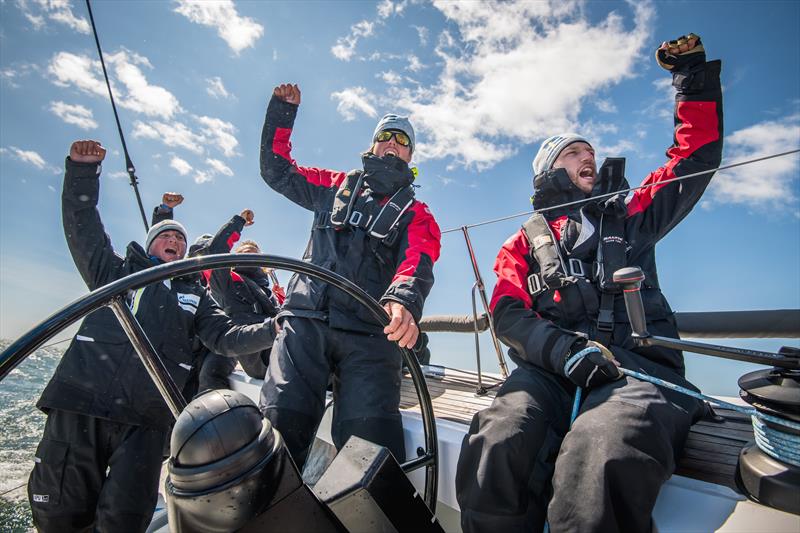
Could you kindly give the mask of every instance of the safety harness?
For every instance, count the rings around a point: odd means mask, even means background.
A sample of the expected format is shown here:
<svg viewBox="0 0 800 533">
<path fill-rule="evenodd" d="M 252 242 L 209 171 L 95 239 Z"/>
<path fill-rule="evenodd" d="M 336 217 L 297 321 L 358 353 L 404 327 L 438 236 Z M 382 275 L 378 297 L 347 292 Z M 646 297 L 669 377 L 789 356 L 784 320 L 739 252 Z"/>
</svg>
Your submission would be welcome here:
<svg viewBox="0 0 800 533">
<path fill-rule="evenodd" d="M 565 257 L 544 215 L 537 212 L 522 225 L 530 246 L 530 255 L 540 270 L 529 275 L 527 279 L 528 292 L 534 300 L 544 292 L 572 285 L 577 287 L 589 316 L 593 315 L 595 310 L 596 292 L 600 292 L 600 300 L 597 306 L 596 340 L 605 346 L 610 343 L 614 327 L 614 296 L 620 293 L 621 288 L 613 282 L 612 276 L 615 271 L 626 266 L 626 244 L 624 236 L 625 212 L 623 198 L 616 197 L 584 207 L 599 215 L 599 235 L 596 258 L 592 264 L 577 258 Z M 600 170 L 598 183 L 605 187 L 619 187 L 624 181 L 624 159 L 606 160 Z"/>
<path fill-rule="evenodd" d="M 394 243 L 399 233 L 398 228 L 399 221 L 403 214 L 410 208 L 414 201 L 414 192 L 412 184 L 405 186 L 396 191 L 383 206 L 374 199 L 368 188 L 364 188 L 364 173 L 361 169 L 349 172 L 337 191 L 329 217 L 331 226 L 338 229 L 349 226 L 363 229 L 367 234 L 389 246 Z"/>
</svg>

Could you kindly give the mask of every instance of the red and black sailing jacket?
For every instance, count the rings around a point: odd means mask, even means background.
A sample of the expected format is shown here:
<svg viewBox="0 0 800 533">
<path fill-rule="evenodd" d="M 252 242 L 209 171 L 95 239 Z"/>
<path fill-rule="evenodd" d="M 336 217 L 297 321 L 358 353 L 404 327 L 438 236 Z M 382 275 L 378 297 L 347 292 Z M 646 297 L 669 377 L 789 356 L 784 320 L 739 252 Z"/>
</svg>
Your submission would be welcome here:
<svg viewBox="0 0 800 533">
<path fill-rule="evenodd" d="M 657 347 L 639 348 L 634 346 L 622 295 L 617 288 L 600 287 L 597 271 L 602 262 L 597 253 L 601 241 L 605 239 L 598 214 L 616 202 L 620 237 L 624 252 L 621 266 L 639 266 L 647 275 L 642 294 L 650 332 L 656 335 L 678 337 L 672 310 L 659 289 L 655 260 L 655 245 L 691 211 L 711 180 L 713 173 L 677 182 L 661 183 L 669 179 L 718 167 L 721 160 L 723 127 L 719 61 L 705 63 L 692 73 L 677 72 L 673 76 L 673 85 L 677 88 L 674 139 L 667 151 L 668 162 L 647 176 L 642 183 L 655 186 L 635 191 L 630 200 L 624 200 L 621 194 L 609 200 L 564 208 L 544 213 L 547 224 L 568 270 L 569 282 L 560 287 L 544 288 L 528 281 L 544 270 L 537 262 L 524 229 L 511 236 L 504 244 L 497 257 L 494 269 L 498 277 L 490 305 L 498 337 L 510 347 L 509 356 L 519 365 L 531 364 L 563 376 L 563 363 L 574 344 L 582 338 L 601 339 L 613 346 L 622 347 L 684 374 L 682 352 Z M 598 308 L 604 292 L 614 314 L 605 335 L 598 329 Z M 586 196 L 567 180 L 573 190 L 561 195 L 558 202 Z M 551 207 L 534 203 L 534 208 Z"/>
<path fill-rule="evenodd" d="M 310 237 L 303 259 L 337 273 L 355 283 L 380 302 L 397 301 L 409 310 L 418 323 L 421 318 L 424 302 L 433 284 L 433 265 L 440 255 L 441 232 L 431 212 L 425 204 L 416 200 L 403 213 L 395 225 L 395 238 L 379 240 L 363 228 L 347 224 L 335 227 L 331 222 L 337 191 L 348 176 L 345 172 L 298 165 L 292 158 L 290 138 L 298 107 L 274 97 L 269 103 L 262 133 L 260 163 L 262 177 L 270 187 L 315 215 Z M 365 307 L 335 288 L 308 276 L 295 275 L 288 284 L 287 297 L 281 314 L 325 318 L 332 327 L 369 333 L 382 333 L 382 328 Z M 386 202 L 387 197 L 375 197 L 377 203 Z"/>
</svg>

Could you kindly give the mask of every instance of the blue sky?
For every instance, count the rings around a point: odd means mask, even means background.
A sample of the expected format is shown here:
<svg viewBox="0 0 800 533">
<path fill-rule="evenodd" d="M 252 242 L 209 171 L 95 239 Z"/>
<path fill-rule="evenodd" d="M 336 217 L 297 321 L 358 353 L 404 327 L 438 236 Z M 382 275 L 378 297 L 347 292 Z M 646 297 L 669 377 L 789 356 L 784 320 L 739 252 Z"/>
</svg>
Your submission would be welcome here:
<svg viewBox="0 0 800 533">
<path fill-rule="evenodd" d="M 304 95 L 293 138 L 294 155 L 301 164 L 347 170 L 357 166 L 379 116 L 390 111 L 410 115 L 417 130 L 418 197 L 429 204 L 444 230 L 528 210 L 531 190 L 530 163 L 542 138 L 564 130 L 579 131 L 593 140 L 599 156 L 625 156 L 629 182 L 636 183 L 662 163 L 672 132 L 672 97 L 668 75 L 654 64 L 651 53 L 660 42 L 691 31 L 701 35 L 711 58 L 722 58 L 725 107 L 725 163 L 800 148 L 800 2 L 601 2 L 469 3 L 412 1 L 354 2 L 272 2 L 98 1 L 92 4 L 123 127 L 148 213 L 164 191 L 179 191 L 187 198 L 176 214 L 193 236 L 212 231 L 247 206 L 255 210 L 257 223 L 245 232 L 270 252 L 299 258 L 306 244 L 311 216 L 267 188 L 258 175 L 258 144 L 266 103 L 275 84 L 298 82 Z M 64 158 L 72 139 L 100 139 L 109 150 L 102 178 L 100 210 L 112 240 L 121 251 L 129 240 L 142 240 L 144 232 L 130 186 L 84 3 L 61 0 L 4 0 L 0 8 L 0 337 L 14 337 L 86 291 L 67 252 L 60 221 L 60 193 Z M 658 246 L 661 284 L 675 309 L 690 311 L 800 307 L 800 159 L 795 155 L 718 174 L 696 210 Z M 435 270 L 437 280 L 425 310 L 430 314 L 469 312 L 472 276 L 462 235 L 454 231 L 443 236 L 443 256 Z M 519 218 L 470 231 L 488 289 L 494 285 L 493 259 L 501 244 L 525 219 Z M 433 337 L 434 361 L 474 368 L 473 339 L 468 335 Z M 727 391 L 742 367 L 691 360 L 689 376 L 716 392 Z M 488 341 L 483 341 L 484 368 L 496 369 Z M 748 343 L 775 350 L 781 341 Z"/>
</svg>

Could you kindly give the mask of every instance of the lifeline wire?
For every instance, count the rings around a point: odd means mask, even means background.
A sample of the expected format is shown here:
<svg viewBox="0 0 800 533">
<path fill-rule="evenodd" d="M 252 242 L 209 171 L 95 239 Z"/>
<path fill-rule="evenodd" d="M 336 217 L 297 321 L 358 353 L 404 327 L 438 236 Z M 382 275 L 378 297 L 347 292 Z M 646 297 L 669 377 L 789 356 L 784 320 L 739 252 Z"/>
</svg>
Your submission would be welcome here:
<svg viewBox="0 0 800 533">
<path fill-rule="evenodd" d="M 86 3 L 101 64 L 108 90 L 109 95 L 119 134 L 126 162 L 126 166 L 130 179 L 130 185 L 133 187 L 140 212 L 145 228 L 145 232 L 149 231 L 149 227 L 138 188 L 138 181 L 135 175 L 135 168 L 129 155 L 121 126 L 109 80 L 100 43 L 93 16 L 91 7 L 90 0 L 86 0 Z"/>
<path fill-rule="evenodd" d="M 602 195 L 594 196 L 561 204 L 536 210 L 519 213 L 485 221 L 468 225 L 448 229 L 441 232 L 443 234 L 464 230 L 461 228 L 472 228 L 512 219 L 523 216 L 529 216 L 535 213 L 539 213 L 598 200 L 633 191 L 662 185 L 719 171 L 724 170 L 788 155 L 800 152 L 800 148 L 789 151 L 730 164 L 712 169 L 689 174 L 683 176 L 608 193 Z"/>
</svg>

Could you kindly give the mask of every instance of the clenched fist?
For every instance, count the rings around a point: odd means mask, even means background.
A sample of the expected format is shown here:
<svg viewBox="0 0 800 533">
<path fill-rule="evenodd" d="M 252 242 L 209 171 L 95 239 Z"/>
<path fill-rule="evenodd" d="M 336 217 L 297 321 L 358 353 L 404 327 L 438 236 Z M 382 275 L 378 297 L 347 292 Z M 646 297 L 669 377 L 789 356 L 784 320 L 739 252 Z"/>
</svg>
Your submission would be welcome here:
<svg viewBox="0 0 800 533">
<path fill-rule="evenodd" d="M 72 161 L 82 163 L 98 163 L 102 161 L 106 154 L 106 150 L 98 141 L 90 140 L 80 140 L 72 143 L 70 150 L 69 156 Z"/>
<path fill-rule="evenodd" d="M 179 205 L 183 202 L 184 198 L 180 193 L 170 192 L 165 192 L 162 197 L 162 203 L 170 208 L 174 208 Z"/>
<path fill-rule="evenodd" d="M 299 105 L 301 101 L 301 92 L 297 84 L 283 84 L 276 87 L 273 92 L 273 96 L 291 104 Z"/>
<path fill-rule="evenodd" d="M 245 226 L 250 226 L 254 224 L 254 213 L 252 210 L 248 209 L 244 209 L 240 214 L 240 215 L 245 221 Z"/>
</svg>

